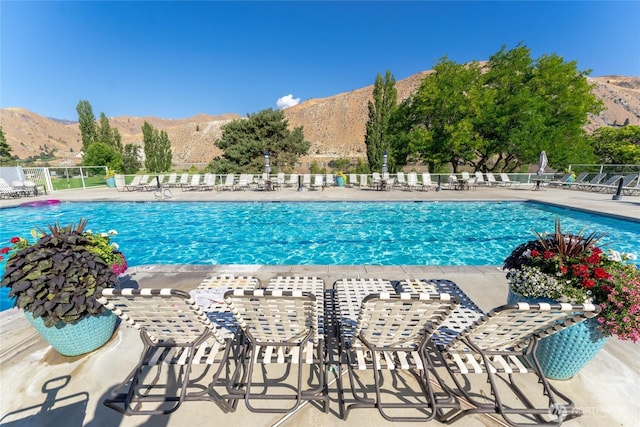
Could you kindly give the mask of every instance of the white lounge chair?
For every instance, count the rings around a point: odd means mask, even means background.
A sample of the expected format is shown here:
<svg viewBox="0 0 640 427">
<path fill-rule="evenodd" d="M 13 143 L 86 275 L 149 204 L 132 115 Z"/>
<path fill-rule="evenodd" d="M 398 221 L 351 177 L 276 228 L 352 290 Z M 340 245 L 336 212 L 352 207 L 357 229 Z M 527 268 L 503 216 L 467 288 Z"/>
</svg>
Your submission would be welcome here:
<svg viewBox="0 0 640 427">
<path fill-rule="evenodd" d="M 484 186 L 489 184 L 485 181 L 483 174 L 481 173 L 483 172 L 478 171 L 477 171 L 473 174 L 475 174 L 476 182 L 477 185 L 482 185 Z"/>
<path fill-rule="evenodd" d="M 389 281 L 382 279 L 340 279 L 334 285 L 334 323 L 338 326 L 341 351 L 338 378 L 339 389 L 343 389 L 341 368 L 346 365 L 351 391 L 356 403 L 350 404 L 344 408 L 346 402 L 341 399 L 339 404 L 345 421 L 353 408 L 377 408 L 386 421 L 427 421 L 434 418 L 440 408 L 435 406 L 436 400 L 433 390 L 429 383 L 429 374 L 424 354 L 426 345 L 430 336 L 459 302 L 447 294 L 437 295 L 410 293 L 397 294 Z M 394 402 L 388 401 L 382 397 L 389 394 L 402 394 L 403 398 Z M 418 387 L 410 387 L 404 376 L 411 376 L 417 380 Z M 392 386 L 401 384 L 401 392 Z M 412 408 L 416 411 L 415 415 L 408 413 Z M 366 378 L 373 377 L 373 384 Z"/>
<path fill-rule="evenodd" d="M 287 186 L 297 188 L 298 186 L 298 180 L 299 174 L 295 173 L 291 173 L 293 174 L 290 174 L 289 179 L 286 183 Z"/>
<path fill-rule="evenodd" d="M 219 186 L 219 190 L 223 191 L 226 190 L 235 190 L 235 175 L 232 173 L 228 173 L 230 174 L 226 174 L 224 182 L 222 182 Z"/>
<path fill-rule="evenodd" d="M 422 175 L 421 190 L 423 191 L 427 191 L 431 190 L 432 187 L 434 187 L 434 183 L 432 181 L 431 174 L 428 172 L 423 172 Z"/>
<path fill-rule="evenodd" d="M 368 175 L 366 174 L 361 174 L 359 178 L 359 186 L 362 190 L 362 188 L 367 188 L 369 187 L 368 182 Z"/>
<path fill-rule="evenodd" d="M 415 172 L 409 172 L 407 175 L 407 184 L 406 186 L 409 191 L 411 191 L 417 188 L 418 184 L 418 180 L 417 173 Z"/>
<path fill-rule="evenodd" d="M 237 321 L 239 333 L 234 341 L 235 345 L 234 354 L 240 355 L 239 365 L 227 384 L 230 394 L 244 400 L 248 410 L 260 413 L 289 413 L 296 410 L 304 401 L 316 401 L 323 406 L 324 412 L 330 410 L 325 365 L 324 337 L 320 332 L 318 306 L 315 295 L 308 292 L 276 290 L 272 291 L 260 289 L 253 291 L 226 291 L 224 300 Z M 275 402 L 292 401 L 285 408 Z M 288 379 L 295 374 L 295 379 Z"/>
<path fill-rule="evenodd" d="M 130 183 L 131 184 L 126 184 L 124 187 L 125 190 L 130 191 L 134 191 L 139 189 L 140 187 L 140 183 L 142 179 L 142 175 L 135 175 Z"/>
<path fill-rule="evenodd" d="M 311 186 L 311 190 L 312 189 L 322 188 L 324 191 L 325 184 L 324 180 L 326 180 L 324 176 L 320 174 L 315 174 L 314 176 L 314 180 Z"/>
<path fill-rule="evenodd" d="M 21 193 L 14 188 L 10 185 L 2 178 L 0 178 L 0 197 L 3 198 L 16 198 L 21 196 Z"/>
<path fill-rule="evenodd" d="M 102 402 L 108 407 L 126 415 L 165 415 L 175 412 L 184 401 L 212 401 L 217 403 L 223 411 L 228 412 L 234 409 L 235 405 L 232 400 L 218 399 L 213 389 L 217 386 L 224 386 L 218 380 L 225 367 L 231 347 L 187 292 L 171 289 L 104 289 L 96 300 L 121 318 L 123 325 L 137 329 L 143 344 L 142 354 L 137 365 L 119 386 L 115 387 L 115 394 Z M 191 376 L 193 368 L 200 365 L 207 369 L 217 365 L 216 371 L 205 376 L 201 371 Z M 206 383 L 197 385 L 197 381 L 206 377 Z M 176 372 L 162 374 L 165 368 Z M 120 363 L 114 359 L 112 363 Z"/>
<path fill-rule="evenodd" d="M 438 416 L 439 421 L 449 424 L 469 414 L 485 413 L 499 415 L 510 426 L 541 425 L 559 425 L 564 421 L 581 415 L 569 398 L 554 388 L 546 379 L 537 360 L 536 349 L 539 340 L 596 315 L 601 307 L 591 304 L 576 305 L 543 303 L 537 304 L 518 303 L 495 308 L 485 315 L 474 319 L 470 325 L 459 328 L 451 324 L 435 333 L 431 339 L 438 349 L 427 353 L 429 363 L 440 384 L 451 384 L 445 377 L 454 382 L 455 386 L 444 385 L 453 393 L 464 399 L 470 406 L 455 408 Z M 454 311 L 450 317 L 462 317 Z"/>
<path fill-rule="evenodd" d="M 513 181 L 512 181 L 506 173 L 499 173 L 500 181 L 502 181 L 498 184 L 505 186 L 510 187 L 508 186 L 516 185 L 516 186 L 520 184 L 519 182 Z"/>
<path fill-rule="evenodd" d="M 491 172 L 487 172 L 485 173 L 487 180 L 487 182 L 490 187 L 494 187 L 498 185 L 498 181 L 496 179 L 495 175 Z"/>
<path fill-rule="evenodd" d="M 396 173 L 396 179 L 395 183 L 398 187 L 403 188 L 407 186 L 407 183 L 406 178 L 404 172 L 401 171 Z"/>
<path fill-rule="evenodd" d="M 190 176 L 190 180 L 188 185 L 183 185 L 182 188 L 183 191 L 189 191 L 198 190 L 200 186 L 200 183 L 201 175 L 197 173 Z"/>
<path fill-rule="evenodd" d="M 164 185 L 170 188 L 174 188 L 178 185 L 177 182 L 177 177 L 178 179 L 177 173 L 171 173 L 169 176 L 167 183 Z"/>
</svg>

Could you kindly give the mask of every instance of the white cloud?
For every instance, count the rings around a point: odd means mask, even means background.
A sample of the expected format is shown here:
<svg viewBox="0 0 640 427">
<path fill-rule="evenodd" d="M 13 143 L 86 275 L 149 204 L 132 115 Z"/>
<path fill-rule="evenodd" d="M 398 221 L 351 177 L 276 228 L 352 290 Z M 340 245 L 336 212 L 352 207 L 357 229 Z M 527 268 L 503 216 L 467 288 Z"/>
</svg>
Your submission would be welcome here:
<svg viewBox="0 0 640 427">
<path fill-rule="evenodd" d="M 299 104 L 300 100 L 300 98 L 296 98 L 294 99 L 292 93 L 287 95 L 280 98 L 276 101 L 276 105 L 278 109 L 284 109 Z"/>
</svg>

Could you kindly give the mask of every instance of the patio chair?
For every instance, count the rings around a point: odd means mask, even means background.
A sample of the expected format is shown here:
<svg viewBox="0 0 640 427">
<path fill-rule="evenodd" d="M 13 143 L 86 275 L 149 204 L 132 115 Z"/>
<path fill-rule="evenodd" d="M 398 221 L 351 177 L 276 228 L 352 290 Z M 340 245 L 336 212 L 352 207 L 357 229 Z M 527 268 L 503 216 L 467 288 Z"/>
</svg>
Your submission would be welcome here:
<svg viewBox="0 0 640 427">
<path fill-rule="evenodd" d="M 224 182 L 222 182 L 219 186 L 218 190 L 222 191 L 225 190 L 235 190 L 235 184 L 234 186 L 235 180 L 235 176 L 233 173 L 230 173 L 226 174 Z"/>
<path fill-rule="evenodd" d="M 325 364 L 324 338 L 319 332 L 319 320 L 317 299 L 312 293 L 297 291 L 261 290 L 245 291 L 239 290 L 226 292 L 224 298 L 239 326 L 235 341 L 238 348 L 234 353 L 241 356 L 240 363 L 228 383 L 229 396 L 234 396 L 238 399 L 244 399 L 246 407 L 252 412 L 265 413 L 288 413 L 294 411 L 305 401 L 318 401 L 327 413 L 329 409 L 329 403 Z M 284 407 L 275 402 L 292 402 Z M 288 381 L 293 374 L 296 380 Z"/>
<path fill-rule="evenodd" d="M 138 329 L 144 346 L 138 363 L 122 383 L 113 389 L 112 397 L 103 401 L 104 405 L 126 415 L 165 415 L 174 412 L 186 401 L 214 401 L 225 413 L 235 409 L 235 401 L 222 398 L 216 393 L 214 386 L 221 385 L 219 378 L 224 369 L 231 348 L 190 295 L 183 291 L 171 289 L 104 289 L 97 300 L 121 319 L 124 325 Z M 193 381 L 191 377 L 193 365 L 204 365 L 204 371 Z M 206 385 L 200 385 L 198 380 L 208 377 L 212 380 Z M 209 372 L 216 364 L 216 369 L 212 376 Z M 163 373 L 165 365 L 172 366 Z"/>
<path fill-rule="evenodd" d="M 576 187 L 579 185 L 581 185 L 588 176 L 588 172 L 581 172 L 573 181 L 567 180 L 567 182 L 563 184 L 563 187 L 568 188 Z"/>
<path fill-rule="evenodd" d="M 500 180 L 499 185 L 509 187 L 515 184 L 517 187 L 520 183 L 516 181 L 512 181 L 509 177 L 507 173 L 499 173 L 499 176 Z"/>
<path fill-rule="evenodd" d="M 491 172 L 486 172 L 487 184 L 488 185 L 491 187 L 494 187 L 498 185 L 498 181 L 496 180 L 495 175 Z"/>
<path fill-rule="evenodd" d="M 189 185 L 190 178 L 188 173 L 182 173 L 179 178 L 179 182 L 176 183 L 176 187 L 184 187 Z"/>
<path fill-rule="evenodd" d="M 550 181 L 548 184 L 553 187 L 563 185 L 569 182 L 569 179 L 574 175 L 570 172 L 565 174 L 559 179 Z"/>
<path fill-rule="evenodd" d="M 201 191 L 212 191 L 215 189 L 216 179 L 216 175 L 212 173 L 205 173 L 204 179 L 203 180 L 198 189 Z"/>
<path fill-rule="evenodd" d="M 579 190 L 586 190 L 590 188 L 590 186 L 594 185 L 595 184 L 599 184 L 605 178 L 606 174 L 604 173 L 597 173 L 592 179 L 587 182 L 581 181 L 582 182 L 577 182 L 577 181 L 573 183 L 572 184 L 570 188 L 575 188 Z"/>
<path fill-rule="evenodd" d="M 311 188 L 312 184 L 312 181 L 311 174 L 303 174 L 303 182 L 302 180 L 303 187 Z"/>
<path fill-rule="evenodd" d="M 407 189 L 410 191 L 417 188 L 418 184 L 417 172 L 409 172 L 407 175 Z"/>
<path fill-rule="evenodd" d="M 326 173 L 328 174 L 325 174 L 325 187 L 330 187 L 335 186 L 336 183 L 334 174 L 330 173 Z"/>
<path fill-rule="evenodd" d="M 627 186 L 623 186 L 622 191 L 623 194 L 630 195 L 636 195 L 640 194 L 640 174 L 635 173 L 637 174 L 634 174 L 635 178 L 635 185 L 630 185 L 633 183 L 633 179 Z"/>
<path fill-rule="evenodd" d="M 178 179 L 177 173 L 170 173 L 168 180 L 164 185 L 169 188 L 174 188 L 178 185 L 177 182 L 177 177 Z"/>
<path fill-rule="evenodd" d="M 431 188 L 435 186 L 435 185 L 432 181 L 431 175 L 427 172 L 423 172 L 422 175 L 421 190 L 424 191 L 430 191 Z"/>
<path fill-rule="evenodd" d="M 325 187 L 324 176 L 320 174 L 316 174 L 315 173 L 313 182 L 311 185 L 311 189 L 323 188 L 323 191 Z"/>
<path fill-rule="evenodd" d="M 252 276 L 236 276 L 232 274 L 224 274 L 204 279 L 195 289 L 188 292 L 196 302 L 203 310 L 216 329 L 225 340 L 232 338 L 235 334 L 238 326 L 236 321 L 229 308 L 224 301 L 224 294 L 230 290 L 240 290 L 253 291 L 261 286 L 260 280 Z"/>
<path fill-rule="evenodd" d="M 483 185 L 484 186 L 489 185 L 487 181 L 486 182 L 483 175 L 481 171 L 476 171 L 475 174 L 476 179 L 476 183 L 479 185 Z"/>
<path fill-rule="evenodd" d="M 612 189 L 617 188 L 618 182 L 622 179 L 626 178 L 619 174 L 616 174 L 606 179 L 603 183 L 597 184 L 590 184 L 586 189 L 596 192 L 606 192 Z M 623 181 L 623 187 L 625 184 Z M 630 177 L 626 179 L 631 179 Z"/>
<path fill-rule="evenodd" d="M 289 179 L 286 182 L 286 186 L 289 187 L 293 187 L 297 188 L 298 186 L 298 180 L 299 174 L 295 173 L 293 173 L 289 175 Z"/>
<path fill-rule="evenodd" d="M 453 325 L 443 334 L 438 331 L 431 338 L 436 348 L 427 352 L 427 358 L 434 374 L 442 385 L 447 382 L 441 374 L 444 370 L 448 378 L 453 381 L 455 387 L 445 386 L 463 399 L 471 406 L 467 408 L 455 408 L 447 413 L 443 411 L 437 416 L 440 422 L 451 423 L 469 414 L 484 413 L 500 415 L 506 423 L 513 426 L 532 425 L 559 425 L 564 421 L 580 415 L 569 398 L 555 389 L 543 375 L 535 353 L 540 339 L 594 316 L 600 311 L 600 307 L 590 304 L 579 305 L 542 303 L 538 304 L 517 303 L 496 308 L 462 329 Z"/>
<path fill-rule="evenodd" d="M 353 173 L 348 175 L 348 183 L 345 184 L 349 187 L 356 187 L 354 186 L 358 185 L 358 175 Z"/>
<path fill-rule="evenodd" d="M 182 190 L 185 191 L 191 191 L 198 190 L 200 186 L 200 183 L 201 175 L 197 173 L 195 174 L 190 175 L 189 183 L 185 185 L 182 186 Z"/>
<path fill-rule="evenodd" d="M 366 174 L 360 174 L 359 181 L 359 186 L 361 189 L 364 188 L 369 188 L 368 179 L 368 175 Z"/>
<path fill-rule="evenodd" d="M 141 184 L 142 176 L 143 175 L 135 175 L 130 184 L 124 186 L 124 189 L 128 191 L 134 191 L 139 189 Z"/>
<path fill-rule="evenodd" d="M 451 393 L 434 392 L 430 384 L 424 350 L 430 335 L 457 305 L 458 301 L 447 294 L 417 294 L 388 292 L 370 293 L 366 291 L 376 289 L 376 285 L 383 289 L 392 290 L 390 282 L 369 283 L 367 288 L 359 288 L 344 281 L 340 281 L 335 284 L 336 310 L 338 318 L 341 359 L 338 372 L 339 390 L 343 390 L 341 378 L 343 365 L 347 366 L 351 392 L 355 401 L 344 408 L 346 401 L 341 394 L 340 401 L 343 419 L 347 419 L 351 409 L 376 407 L 384 419 L 391 421 L 425 421 L 435 418 L 438 407 L 457 408 L 458 404 Z M 407 407 L 417 411 L 415 416 L 407 416 Z M 394 389 L 382 389 L 385 384 L 394 384 Z M 370 375 L 374 380 L 366 381 Z"/>
<path fill-rule="evenodd" d="M 3 198 L 12 198 L 21 197 L 21 193 L 14 188 L 10 185 L 2 178 L 0 178 L 0 197 Z"/>
<path fill-rule="evenodd" d="M 406 187 L 407 185 L 407 181 L 404 172 L 400 172 L 402 171 L 398 172 L 397 171 L 395 185 L 397 185 L 399 187 Z"/>
</svg>

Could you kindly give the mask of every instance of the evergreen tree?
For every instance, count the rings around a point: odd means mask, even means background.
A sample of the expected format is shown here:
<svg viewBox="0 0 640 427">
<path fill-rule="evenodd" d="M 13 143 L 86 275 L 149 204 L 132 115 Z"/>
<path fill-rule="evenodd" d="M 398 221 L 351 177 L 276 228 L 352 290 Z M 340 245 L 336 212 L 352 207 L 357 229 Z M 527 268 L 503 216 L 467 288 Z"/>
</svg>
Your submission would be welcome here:
<svg viewBox="0 0 640 427">
<path fill-rule="evenodd" d="M 297 127 L 291 132 L 288 128 L 288 123 L 284 116 L 284 112 L 280 110 L 266 109 L 254 114 L 249 114 L 246 119 L 235 120 L 226 124 L 222 128 L 222 137 L 214 143 L 223 150 L 223 155 L 214 159 L 209 165 L 209 169 L 215 173 L 246 172 L 258 173 L 264 170 L 264 152 L 269 150 L 270 164 L 273 171 L 292 171 L 299 156 L 307 154 L 310 147 L 310 142 L 304 140 L 303 127 Z"/>
<path fill-rule="evenodd" d="M 381 169 L 384 150 L 391 151 L 391 143 L 387 131 L 390 119 L 397 107 L 397 91 L 395 87 L 395 80 L 392 74 L 387 69 L 384 80 L 379 73 L 376 77 L 373 90 L 373 102 L 369 100 L 368 107 L 368 121 L 366 124 L 366 131 L 365 138 L 366 152 L 369 166 L 372 171 Z M 389 156 L 388 166 L 391 171 L 395 170 L 395 163 L 393 154 L 391 152 Z"/>
<path fill-rule="evenodd" d="M 80 100 L 76 107 L 83 146 L 85 152 L 90 145 L 97 140 L 97 132 L 94 113 L 93 113 L 91 104 L 86 100 Z"/>
</svg>

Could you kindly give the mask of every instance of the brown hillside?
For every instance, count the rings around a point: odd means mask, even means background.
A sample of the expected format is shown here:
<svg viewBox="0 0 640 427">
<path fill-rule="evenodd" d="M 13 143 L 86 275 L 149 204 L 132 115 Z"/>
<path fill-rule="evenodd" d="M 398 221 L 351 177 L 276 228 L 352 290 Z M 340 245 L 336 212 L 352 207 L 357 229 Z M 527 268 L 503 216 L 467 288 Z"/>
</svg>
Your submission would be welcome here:
<svg viewBox="0 0 640 427">
<path fill-rule="evenodd" d="M 371 97 L 373 85 L 325 98 L 309 100 L 283 111 L 291 127 L 303 126 L 305 138 L 312 143 L 310 153 L 303 161 L 317 160 L 322 163 L 328 160 L 340 157 L 364 157 L 365 147 L 364 142 L 365 126 L 368 116 L 367 104 Z M 172 143 L 174 162 L 181 164 L 187 163 L 204 164 L 220 153 L 213 142 L 220 137 L 222 125 L 241 116 L 236 114 L 228 114 L 217 116 L 199 114 L 185 119 L 164 119 L 152 117 L 115 117 L 110 119 L 110 125 L 119 128 L 124 143 L 142 144 L 141 127 L 145 120 L 160 130 L 166 130 Z M 82 147 L 78 124 L 70 124 L 46 118 L 22 108 L 0 108 L 0 124 L 13 153 L 23 159 L 30 156 L 38 156 L 42 152 L 54 152 L 61 163 L 79 161 L 75 157 Z M 640 77 L 604 76 L 589 78 L 595 84 L 594 93 L 604 102 L 605 110 L 591 119 L 588 129 L 592 130 L 602 126 L 622 126 L 627 119 L 630 125 L 640 125 Z M 418 87 L 422 80 L 430 71 L 424 71 L 397 82 L 398 101 L 405 99 Z"/>
</svg>

